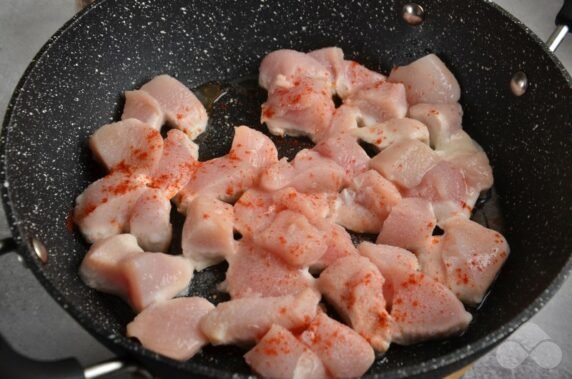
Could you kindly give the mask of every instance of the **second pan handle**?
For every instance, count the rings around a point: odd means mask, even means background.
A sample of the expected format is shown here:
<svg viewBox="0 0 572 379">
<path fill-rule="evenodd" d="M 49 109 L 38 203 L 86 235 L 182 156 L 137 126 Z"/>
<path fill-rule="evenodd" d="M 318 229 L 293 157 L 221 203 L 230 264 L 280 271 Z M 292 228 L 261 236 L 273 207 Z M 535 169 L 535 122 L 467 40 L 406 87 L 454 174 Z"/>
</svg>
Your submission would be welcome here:
<svg viewBox="0 0 572 379">
<path fill-rule="evenodd" d="M 555 23 L 557 27 L 549 38 L 547 42 L 548 47 L 550 51 L 555 52 L 566 36 L 572 29 L 572 0 L 565 0 L 563 5 L 556 17 Z"/>
</svg>

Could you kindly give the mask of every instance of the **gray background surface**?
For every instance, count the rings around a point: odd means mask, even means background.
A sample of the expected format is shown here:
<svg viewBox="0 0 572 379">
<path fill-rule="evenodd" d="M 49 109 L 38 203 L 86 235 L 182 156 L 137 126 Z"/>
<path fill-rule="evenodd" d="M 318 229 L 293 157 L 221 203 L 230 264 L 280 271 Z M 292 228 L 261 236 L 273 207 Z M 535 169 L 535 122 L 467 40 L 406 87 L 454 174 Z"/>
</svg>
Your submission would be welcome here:
<svg viewBox="0 0 572 379">
<path fill-rule="evenodd" d="M 56 304 L 35 279 L 21 264 L 15 253 L 0 257 L 0 331 L 15 348 L 31 357 L 39 359 L 53 359 L 75 355 L 85 366 L 114 356 L 90 336 Z M 528 378 L 572 378 L 572 279 L 569 279 L 555 297 L 533 318 L 497 349 L 476 362 L 465 378 L 521 377 Z M 76 1 L 70 0 L 0 0 L 0 116 L 3 114 L 15 85 L 34 55 L 51 35 L 75 13 Z M 547 39 L 554 26 L 554 18 L 563 0 L 497 0 L 496 2 L 525 23 L 543 40 Z M 556 54 L 570 73 L 572 71 L 572 38 L 568 38 Z M 0 238 L 10 235 L 0 208 Z"/>
</svg>

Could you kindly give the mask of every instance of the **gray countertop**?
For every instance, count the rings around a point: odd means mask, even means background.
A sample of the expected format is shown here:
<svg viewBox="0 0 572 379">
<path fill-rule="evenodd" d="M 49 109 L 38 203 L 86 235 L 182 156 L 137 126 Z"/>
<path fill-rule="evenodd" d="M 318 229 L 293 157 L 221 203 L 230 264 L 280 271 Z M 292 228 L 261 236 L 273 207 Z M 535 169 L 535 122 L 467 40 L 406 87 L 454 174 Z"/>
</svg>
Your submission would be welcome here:
<svg viewBox="0 0 572 379">
<path fill-rule="evenodd" d="M 55 359 L 74 355 L 86 366 L 109 358 L 114 355 L 99 344 L 59 307 L 38 283 L 33 275 L 21 265 L 16 254 L 7 254 L 0 259 L 0 332 L 15 348 L 31 357 L 39 359 Z M 520 377 L 529 378 L 571 378 L 572 372 L 572 279 L 569 279 L 555 296 L 533 319 L 518 330 L 505 342 L 496 349 L 475 363 L 473 367 L 464 377 L 469 378 Z M 72 0 L 0 0 L 0 116 L 6 107 L 14 87 L 31 59 L 50 36 L 74 14 L 76 2 Z M 544 41 L 549 37 L 554 25 L 554 17 L 562 3 L 562 0 L 497 0 L 499 4 L 524 22 Z M 568 71 L 572 73 L 572 38 L 568 38 L 559 49 L 557 55 Z M 0 209 L 0 237 L 7 237 L 9 233 L 3 214 Z"/>
</svg>

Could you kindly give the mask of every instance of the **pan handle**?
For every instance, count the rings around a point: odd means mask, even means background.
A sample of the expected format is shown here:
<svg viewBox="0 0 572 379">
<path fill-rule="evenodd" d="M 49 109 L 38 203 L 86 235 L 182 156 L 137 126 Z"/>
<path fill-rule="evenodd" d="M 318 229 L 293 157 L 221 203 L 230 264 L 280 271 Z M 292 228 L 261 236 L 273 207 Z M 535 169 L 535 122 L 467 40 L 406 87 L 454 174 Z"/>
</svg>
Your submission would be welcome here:
<svg viewBox="0 0 572 379">
<path fill-rule="evenodd" d="M 0 256 L 4 254 L 17 251 L 18 246 L 14 239 L 11 237 L 0 240 Z"/>
<path fill-rule="evenodd" d="M 547 42 L 548 47 L 550 51 L 555 52 L 570 30 L 572 30 L 572 0 L 565 0 L 563 5 L 556 17 L 555 23 L 557 27 L 549 38 Z"/>
<path fill-rule="evenodd" d="M 107 375 L 112 373 L 123 372 L 138 372 L 143 378 L 152 378 L 146 371 L 127 361 L 119 358 L 104 362 L 95 365 L 84 369 L 75 358 L 70 358 L 53 361 L 39 361 L 28 358 L 15 351 L 5 339 L 0 334 L 0 378 L 5 379 L 42 379 L 46 378 L 55 379 L 91 379 L 102 378 Z"/>
</svg>

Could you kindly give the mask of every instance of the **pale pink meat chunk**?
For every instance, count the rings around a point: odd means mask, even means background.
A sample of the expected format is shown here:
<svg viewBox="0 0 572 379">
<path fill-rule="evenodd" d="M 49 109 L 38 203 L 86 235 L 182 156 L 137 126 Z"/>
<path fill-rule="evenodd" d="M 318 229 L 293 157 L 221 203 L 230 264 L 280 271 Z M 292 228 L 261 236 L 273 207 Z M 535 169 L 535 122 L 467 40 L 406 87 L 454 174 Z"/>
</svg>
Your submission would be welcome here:
<svg viewBox="0 0 572 379">
<path fill-rule="evenodd" d="M 381 151 L 396 142 L 408 139 L 417 140 L 425 144 L 429 144 L 429 132 L 426 126 L 419 121 L 409 118 L 395 118 L 384 122 L 351 130 L 350 133 L 365 142 L 373 145 Z"/>
<path fill-rule="evenodd" d="M 252 238 L 259 230 L 263 230 L 271 223 L 275 216 L 276 212 L 276 206 L 273 200 L 271 193 L 253 188 L 249 188 L 234 204 L 234 228 L 244 237 Z"/>
<path fill-rule="evenodd" d="M 400 141 L 394 143 L 371 159 L 369 163 L 369 167 L 377 171 L 386 178 L 403 188 L 412 188 L 418 185 L 421 181 L 426 172 L 439 162 L 439 158 L 435 152 L 427 145 L 417 140 L 408 139 Z"/>
<path fill-rule="evenodd" d="M 492 170 L 486 153 L 482 151 L 478 151 L 476 152 L 458 153 L 446 158 L 452 164 L 461 169 L 466 180 L 467 186 L 476 194 L 491 188 L 494 180 Z M 468 205 L 472 207 L 474 202 Z"/>
<path fill-rule="evenodd" d="M 140 196 L 146 189 L 149 178 L 144 175 L 130 175 L 117 171 L 110 174 L 90 184 L 76 199 L 76 205 L 74 209 L 74 220 L 83 235 L 88 242 L 92 243 L 105 238 L 128 231 L 129 218 L 136 203 Z"/>
<path fill-rule="evenodd" d="M 233 230 L 234 218 L 233 206 L 223 202 L 215 198 L 204 195 L 198 195 L 190 204 L 186 213 L 186 219 L 183 227 L 182 236 L 182 249 L 183 255 L 191 260 L 196 270 L 200 271 L 205 268 L 221 262 L 235 253 L 234 234 Z"/>
<path fill-rule="evenodd" d="M 331 375 L 336 378 L 354 378 L 362 376 L 369 368 L 373 363 L 375 359 L 375 353 L 368 341 L 349 327 L 329 317 L 323 312 L 319 311 L 317 315 L 312 321 L 309 326 L 300 336 L 300 340 L 316 353 L 328 370 Z"/>
<path fill-rule="evenodd" d="M 285 187 L 294 187 L 297 191 L 305 193 L 328 192 L 338 192 L 347 182 L 347 177 L 345 169 L 332 160 L 324 157 L 315 151 L 305 149 L 298 152 L 291 164 L 284 158 L 277 163 L 269 167 L 262 172 L 260 179 L 260 185 L 262 189 L 269 191 L 276 191 Z"/>
<path fill-rule="evenodd" d="M 419 264 L 423 273 L 442 284 L 447 285 L 445 266 L 443 261 L 441 252 L 443 236 L 433 236 L 430 245 L 427 249 L 419 251 L 417 253 Z"/>
<path fill-rule="evenodd" d="M 342 85 L 342 83 L 345 79 L 345 67 L 344 54 L 342 49 L 337 47 L 328 47 L 312 51 L 306 54 L 315 59 L 327 69 L 333 82 L 334 92 Z"/>
<path fill-rule="evenodd" d="M 345 99 L 361 89 L 386 80 L 384 75 L 368 69 L 364 66 L 354 61 L 348 60 L 344 60 L 342 64 L 342 74 L 336 78 L 336 93 L 343 99 Z"/>
<path fill-rule="evenodd" d="M 255 297 L 243 298 L 221 303 L 201 320 L 201 329 L 213 345 L 242 344 L 249 344 L 262 337 L 269 331 L 274 323 L 289 330 L 297 330 L 306 328 L 317 313 L 320 294 L 313 289 L 307 289 L 297 294 L 278 297 Z"/>
<path fill-rule="evenodd" d="M 326 225 L 322 228 L 325 232 L 327 236 L 326 238 L 327 246 L 326 252 L 315 262 L 309 267 L 313 271 L 320 271 L 329 266 L 338 259 L 344 257 L 352 255 L 357 255 L 357 250 L 354 245 L 349 234 L 344 228 L 339 225 L 331 223 L 326 223 Z"/>
<path fill-rule="evenodd" d="M 405 275 L 411 272 L 416 272 L 420 270 L 419 262 L 414 254 L 407 250 L 395 246 L 362 242 L 358 247 L 359 254 L 369 259 L 379 270 L 385 280 L 383 288 L 384 298 L 389 308 L 393 304 L 394 284 Z"/>
<path fill-rule="evenodd" d="M 408 108 L 405 87 L 399 83 L 392 83 L 384 81 L 380 81 L 370 86 L 361 88 L 345 100 L 345 104 L 357 108 L 360 112 L 361 120 L 365 126 L 369 126 L 395 118 L 402 118 L 406 116 Z"/>
<path fill-rule="evenodd" d="M 200 194 L 210 195 L 226 202 L 233 202 L 245 191 L 256 183 L 261 172 L 268 167 L 277 162 L 277 151 L 272 141 L 265 135 L 253 129 L 243 126 L 235 128 L 235 134 L 231 150 L 227 155 L 204 162 L 200 162 L 187 185 L 177 195 L 178 208 L 182 213 L 186 210 L 193 198 Z"/>
<path fill-rule="evenodd" d="M 369 170 L 353 178 L 350 188 L 356 193 L 356 201 L 368 209 L 382 222 L 387 218 L 392 208 L 402 200 L 402 196 L 396 186 L 382 176 L 376 170 Z"/>
<path fill-rule="evenodd" d="M 406 198 L 393 207 L 384 223 L 380 234 L 377 239 L 377 243 L 395 246 L 415 252 L 427 249 L 431 242 L 432 232 L 437 224 L 432 205 L 429 201 L 419 198 Z"/>
<path fill-rule="evenodd" d="M 159 103 L 168 123 L 172 126 L 184 132 L 189 138 L 193 140 L 205 130 L 207 125 L 208 116 L 205 108 L 193 93 L 183 84 L 176 79 L 168 75 L 159 75 L 154 78 L 141 87 L 141 90 L 146 92 L 154 98 Z"/>
<path fill-rule="evenodd" d="M 113 294 L 124 297 L 127 297 L 127 283 L 120 269 L 119 263 L 126 258 L 144 251 L 138 246 L 136 238 L 132 235 L 128 234 L 120 234 L 104 239 L 100 240 L 92 245 L 83 259 L 79 270 L 79 274 L 81 278 L 86 285 L 99 291 Z"/>
<path fill-rule="evenodd" d="M 255 235 L 254 239 L 255 243 L 273 253 L 289 265 L 296 267 L 302 267 L 307 266 L 315 262 L 325 253 L 327 246 L 325 239 L 325 234 L 310 223 L 306 217 L 300 213 L 288 210 L 284 210 L 278 214 L 269 226 L 259 234 Z"/>
<path fill-rule="evenodd" d="M 418 103 L 454 103 L 459 101 L 460 97 L 460 89 L 459 84 L 453 75 L 441 60 L 435 54 L 429 54 L 413 62 L 408 65 L 394 68 L 387 79 L 392 82 L 405 84 L 407 94 L 407 99 L 410 105 L 414 105 Z"/>
<path fill-rule="evenodd" d="M 329 158 L 345 169 L 346 175 L 351 178 L 364 172 L 368 169 L 368 163 L 370 159 L 366 152 L 359 144 L 356 137 L 352 134 L 341 132 L 326 139 L 317 144 L 313 150 L 316 151 L 325 157 Z"/>
<path fill-rule="evenodd" d="M 438 222 L 440 225 L 448 219 L 457 215 L 463 215 L 470 218 L 471 211 L 478 196 L 478 192 L 472 190 L 468 187 L 465 176 L 462 170 L 446 161 L 441 161 L 426 173 L 419 185 L 405 192 L 405 196 L 422 198 L 431 202 Z"/>
<path fill-rule="evenodd" d="M 430 136 L 430 144 L 437 149 L 442 148 L 449 140 L 452 135 L 462 128 L 462 120 L 463 110 L 459 103 L 434 104 L 420 103 L 409 108 L 409 116 L 413 119 L 418 120 L 427 126 Z"/>
<path fill-rule="evenodd" d="M 335 261 L 322 272 L 317 282 L 318 288 L 351 327 L 368 341 L 376 351 L 383 352 L 387 350 L 391 341 L 391 319 L 385 308 L 386 304 L 383 294 L 383 287 L 384 279 L 375 265 L 366 258 L 359 256 L 348 256 Z"/>
<path fill-rule="evenodd" d="M 189 260 L 181 256 L 176 256 L 159 253 L 142 253 L 127 258 L 121 262 L 121 270 L 128 284 L 129 302 L 135 311 L 139 312 L 149 306 L 163 302 L 172 298 L 179 294 L 186 292 L 193 276 L 193 266 Z"/>
<path fill-rule="evenodd" d="M 270 329 L 258 343 L 258 344 L 244 355 L 246 363 L 259 375 L 264 378 L 280 378 L 287 379 L 291 378 L 302 379 L 316 379 L 329 378 L 323 364 L 319 357 L 300 341 L 288 330 L 278 325 L 273 325 Z"/>
<path fill-rule="evenodd" d="M 128 172 L 133 172 L 149 174 L 157 167 L 163 151 L 163 140 L 159 132 L 150 126 L 135 119 L 129 119 L 105 125 L 98 129 L 89 139 L 89 145 L 97 160 L 101 162 L 109 171 L 120 170 Z"/>
<path fill-rule="evenodd" d="M 465 330 L 472 318 L 461 303 L 447 287 L 419 271 L 419 264 L 415 255 L 408 251 L 400 248 L 386 245 L 379 245 L 365 242 L 359 245 L 359 253 L 368 258 L 377 266 L 387 282 L 391 283 L 390 287 L 384 287 L 384 294 L 389 293 L 391 297 L 391 315 L 394 321 L 392 332 L 392 341 L 401 344 L 410 344 L 427 340 L 458 334 Z"/>
<path fill-rule="evenodd" d="M 236 254 L 228 258 L 229 266 L 223 287 L 234 299 L 246 297 L 273 297 L 299 293 L 304 289 L 314 287 L 315 280 L 309 273 L 307 268 L 299 268 L 288 265 L 274 254 L 255 245 L 244 237 L 237 244 L 237 250 Z"/>
<path fill-rule="evenodd" d="M 481 302 L 488 288 L 496 277 L 499 270 L 508 257 L 509 247 L 506 240 L 500 233 L 482 226 L 475 222 L 463 217 L 456 217 L 448 221 L 443 227 L 445 231 L 443 238 L 441 250 L 442 258 L 445 266 L 448 286 L 464 303 L 475 305 Z"/>
<path fill-rule="evenodd" d="M 358 233 L 379 233 L 382 226 L 382 221 L 376 216 L 374 212 L 357 201 L 357 195 L 354 190 L 348 188 L 341 190 L 336 203 L 335 222 L 349 230 Z"/>
<path fill-rule="evenodd" d="M 187 137 L 184 133 L 177 129 L 172 129 L 167 133 L 167 137 L 164 141 L 163 153 L 156 169 L 153 173 L 151 187 L 162 189 L 169 199 L 173 198 L 188 182 L 197 166 L 198 152 L 198 146 Z"/>
<path fill-rule="evenodd" d="M 166 301 L 147 308 L 137 315 L 127 326 L 127 336 L 137 338 L 144 347 L 155 352 L 176 360 L 183 361 L 190 359 L 204 346 L 209 343 L 199 327 L 200 320 L 209 312 L 215 308 L 213 304 L 201 297 L 185 297 Z"/>
<path fill-rule="evenodd" d="M 468 326 L 472 319 L 471 314 L 464 310 L 463 305 L 447 287 L 422 273 L 412 272 L 393 285 L 395 289 L 391 313 L 394 322 L 393 341 L 399 344 L 407 345 L 432 339 L 448 337 L 462 333 Z"/>
<path fill-rule="evenodd" d="M 294 187 L 286 187 L 277 191 L 272 194 L 272 199 L 275 205 L 276 212 L 286 209 L 302 214 L 313 225 L 319 227 L 327 220 L 332 220 L 335 210 L 336 194 L 324 192 L 306 193 L 298 192 Z"/>
<path fill-rule="evenodd" d="M 259 70 L 259 83 L 261 87 L 270 90 L 276 86 L 291 86 L 295 80 L 306 79 L 314 80 L 330 86 L 332 86 L 332 78 L 330 73 L 327 68 L 311 56 L 297 51 L 286 49 L 274 51 L 265 56 L 261 63 Z"/>
<path fill-rule="evenodd" d="M 161 130 L 162 127 L 165 121 L 165 116 L 159 103 L 150 95 L 146 92 L 141 90 L 125 91 L 125 103 L 121 119 L 126 120 L 131 118 L 139 120 L 157 130 Z"/>
<path fill-rule="evenodd" d="M 341 133 L 352 131 L 359 127 L 358 122 L 361 116 L 359 110 L 353 107 L 343 104 L 337 108 L 334 113 L 329 127 L 327 131 L 323 136 L 322 139 L 325 139 L 337 135 Z"/>
<path fill-rule="evenodd" d="M 140 246 L 146 251 L 166 252 L 171 244 L 172 236 L 172 226 L 170 222 L 171 203 L 162 190 L 148 188 L 139 198 L 135 204 L 129 220 L 129 232 L 135 236 Z"/>
<path fill-rule="evenodd" d="M 309 79 L 294 81 L 291 87 L 276 87 L 269 92 L 266 102 L 262 104 L 261 123 L 265 123 L 272 134 L 280 136 L 307 136 L 315 142 L 325 133 L 330 125 L 335 108 L 329 88 L 323 84 Z"/>
</svg>

